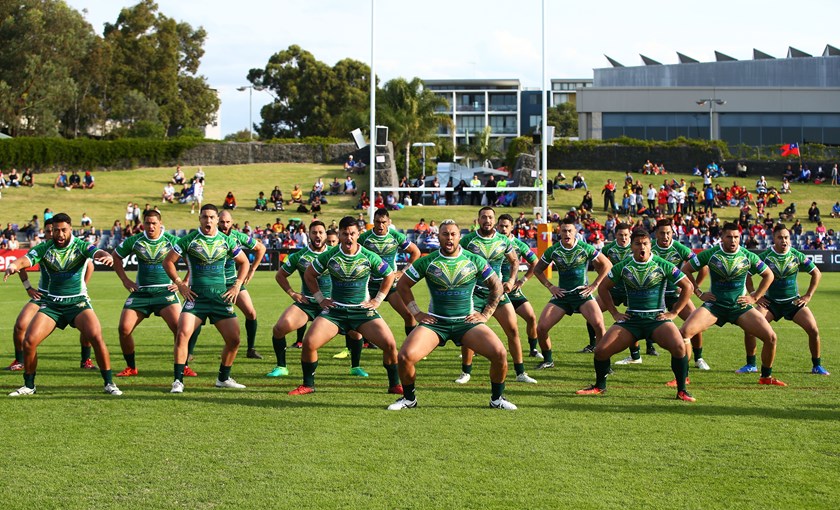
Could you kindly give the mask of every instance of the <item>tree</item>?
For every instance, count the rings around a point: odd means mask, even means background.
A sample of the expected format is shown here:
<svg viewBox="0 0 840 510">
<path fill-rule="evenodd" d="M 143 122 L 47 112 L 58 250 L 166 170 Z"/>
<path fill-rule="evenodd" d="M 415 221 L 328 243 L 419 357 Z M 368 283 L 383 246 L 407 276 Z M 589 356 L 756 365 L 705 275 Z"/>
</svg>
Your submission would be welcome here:
<svg viewBox="0 0 840 510">
<path fill-rule="evenodd" d="M 578 119 L 575 104 L 567 102 L 548 109 L 548 115 L 547 124 L 555 127 L 555 136 L 560 137 L 573 137 L 578 136 Z"/>
<path fill-rule="evenodd" d="M 276 100 L 261 109 L 262 123 L 256 128 L 262 138 L 322 136 L 345 136 L 351 130 L 365 124 L 365 117 L 368 110 L 370 69 L 366 64 L 350 59 L 341 60 L 333 68 L 319 61 L 309 52 L 296 45 L 292 46 L 271 56 L 264 69 L 253 68 L 246 77 L 256 87 L 261 87 L 272 92 Z"/>
<path fill-rule="evenodd" d="M 381 123 L 389 127 L 389 135 L 395 146 L 403 148 L 405 159 L 404 170 L 409 168 L 410 151 L 412 142 L 424 141 L 434 135 L 440 126 L 444 125 L 449 126 L 453 125 L 451 119 L 448 115 L 436 112 L 438 108 L 446 107 L 448 103 L 445 99 L 424 88 L 422 80 L 416 77 L 409 81 L 403 78 L 396 78 L 385 83 L 380 93 L 377 94 L 377 117 Z"/>
<path fill-rule="evenodd" d="M 471 161 L 476 160 L 482 166 L 488 161 L 498 158 L 502 155 L 502 142 L 501 138 L 491 136 L 493 131 L 490 126 L 485 126 L 481 132 L 472 137 L 468 144 L 460 145 L 458 152 L 466 161 L 466 166 L 470 166 Z"/>
</svg>

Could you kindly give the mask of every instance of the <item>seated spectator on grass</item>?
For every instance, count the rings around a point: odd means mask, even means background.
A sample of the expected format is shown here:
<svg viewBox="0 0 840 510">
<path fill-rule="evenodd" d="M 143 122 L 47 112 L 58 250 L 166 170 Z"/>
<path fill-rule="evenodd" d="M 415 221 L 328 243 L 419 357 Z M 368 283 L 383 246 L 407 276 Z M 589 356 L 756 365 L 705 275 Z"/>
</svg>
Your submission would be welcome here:
<svg viewBox="0 0 840 510">
<path fill-rule="evenodd" d="M 805 166 L 800 166 L 800 169 L 798 177 L 796 179 L 797 182 L 806 183 L 810 182 L 811 178 L 811 172 L 807 165 L 803 165 Z"/>
<path fill-rule="evenodd" d="M 355 172 L 356 162 L 353 155 L 349 155 L 347 160 L 344 164 L 344 168 L 345 172 L 351 172 L 351 174 L 354 170 Z"/>
<path fill-rule="evenodd" d="M 1 168 L 0 170 L 0 189 L 8 187 L 8 182 Z"/>
<path fill-rule="evenodd" d="M 809 221 L 814 222 L 820 222 L 821 220 L 820 211 L 816 203 L 817 202 L 812 202 L 812 203 L 808 211 L 808 215 Z"/>
<path fill-rule="evenodd" d="M 260 191 L 258 197 L 256 200 L 254 210 L 257 211 L 267 211 L 267 200 L 265 199 L 264 192 Z"/>
<path fill-rule="evenodd" d="M 202 168 L 203 167 L 198 167 L 198 168 L 193 178 L 193 180 L 201 180 L 205 179 L 205 173 Z"/>
<path fill-rule="evenodd" d="M 95 185 L 95 181 L 94 177 L 90 171 L 86 171 L 83 179 L 83 183 L 82 184 L 84 189 L 93 189 Z"/>
<path fill-rule="evenodd" d="M 784 179 L 782 183 L 782 187 L 781 188 L 780 193 L 784 194 L 788 194 L 792 192 L 790 185 L 790 181 L 788 179 Z"/>
<path fill-rule="evenodd" d="M 8 186 L 13 187 L 19 187 L 21 183 L 20 180 L 20 176 L 17 171 L 16 168 L 12 168 L 7 178 L 7 182 Z"/>
<path fill-rule="evenodd" d="M 291 197 L 288 204 L 296 203 L 298 204 L 302 204 L 302 194 L 303 192 L 299 184 L 295 184 L 293 189 L 290 194 Z"/>
<path fill-rule="evenodd" d="M 341 194 L 341 189 L 342 184 L 338 181 L 337 177 L 335 177 L 333 182 L 330 184 L 330 188 L 328 194 L 333 195 L 337 195 Z"/>
<path fill-rule="evenodd" d="M 175 188 L 171 182 L 165 185 L 162 196 L 162 202 L 174 203 L 175 195 Z"/>
<path fill-rule="evenodd" d="M 223 205 L 223 209 L 233 210 L 237 208 L 237 203 L 234 194 L 230 190 L 225 197 Z"/>
<path fill-rule="evenodd" d="M 366 210 L 370 207 L 370 200 L 368 196 L 366 191 L 362 191 L 357 205 L 353 208 L 357 209 Z"/>
<path fill-rule="evenodd" d="M 779 218 L 782 220 L 790 220 L 795 218 L 796 212 L 796 203 L 792 203 L 783 210 L 783 211 L 779 213 Z M 796 223 L 799 224 L 799 220 L 796 220 Z M 801 230 L 801 225 L 800 228 Z"/>
<path fill-rule="evenodd" d="M 317 185 L 313 185 L 312 189 L 309 193 L 308 202 L 310 204 L 314 202 L 316 198 L 323 204 L 327 203 L 323 196 L 322 190 L 319 190 Z"/>
<path fill-rule="evenodd" d="M 76 170 L 73 170 L 68 180 L 68 184 L 71 189 L 81 189 L 82 185 L 81 184 L 81 178 Z"/>
<path fill-rule="evenodd" d="M 80 225 L 83 227 L 88 227 L 92 226 L 92 219 L 85 213 L 87 212 L 83 212 L 80 221 Z"/>
<path fill-rule="evenodd" d="M 314 185 L 314 189 L 318 191 L 319 193 L 323 194 L 324 190 L 324 185 L 323 181 L 321 177 L 319 177 Z"/>
<path fill-rule="evenodd" d="M 386 208 L 392 210 L 399 209 L 398 204 L 397 197 L 395 192 L 390 192 L 385 198 L 385 204 Z"/>
<path fill-rule="evenodd" d="M 588 190 L 587 183 L 586 185 L 585 179 L 581 172 L 577 172 L 577 173 L 573 178 L 573 189 L 584 188 L 582 189 Z"/>
<path fill-rule="evenodd" d="M 275 210 L 284 211 L 283 202 L 283 197 L 282 192 L 279 188 L 279 186 L 275 186 L 271 193 L 270 200 L 274 204 Z"/>
<path fill-rule="evenodd" d="M 357 191 L 356 183 L 349 174 L 344 182 L 344 186 L 343 193 L 348 194 L 355 195 Z"/>
<path fill-rule="evenodd" d="M 173 184 L 177 184 L 182 185 L 185 183 L 185 175 L 183 171 L 179 165 L 173 175 L 172 182 Z"/>
<path fill-rule="evenodd" d="M 323 202 L 320 196 L 321 195 L 316 195 L 310 204 L 310 212 L 314 214 L 315 213 L 320 213 L 322 208 L 321 207 Z"/>
<path fill-rule="evenodd" d="M 382 192 L 377 191 L 375 194 L 374 203 L 374 208 L 377 209 L 383 209 L 385 206 L 384 199 L 381 193 Z"/>
<path fill-rule="evenodd" d="M 832 218 L 836 218 L 840 217 L 840 201 L 837 201 L 832 208 L 830 215 Z"/>
<path fill-rule="evenodd" d="M 64 170 L 60 170 L 59 174 L 56 178 L 54 182 L 54 188 L 64 188 L 70 190 L 69 186 L 68 177 Z"/>
</svg>

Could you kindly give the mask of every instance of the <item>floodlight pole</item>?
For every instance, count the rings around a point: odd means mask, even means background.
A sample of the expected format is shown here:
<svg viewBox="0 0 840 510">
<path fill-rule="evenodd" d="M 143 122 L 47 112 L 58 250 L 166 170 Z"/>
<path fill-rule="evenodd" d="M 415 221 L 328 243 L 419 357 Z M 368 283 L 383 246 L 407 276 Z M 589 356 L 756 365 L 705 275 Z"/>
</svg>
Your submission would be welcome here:
<svg viewBox="0 0 840 510">
<path fill-rule="evenodd" d="M 368 210 L 369 218 L 369 223 L 373 223 L 375 196 L 374 188 L 375 186 L 376 156 L 376 119 L 375 106 L 376 84 L 374 43 L 375 41 L 375 0 L 371 0 L 370 27 L 370 110 L 369 175 L 369 206 Z"/>
<path fill-rule="evenodd" d="M 542 0 L 541 4 L 542 24 L 542 103 L 541 146 L 542 159 L 541 163 L 542 185 L 542 218 L 547 221 L 548 215 L 548 208 L 547 204 L 548 198 L 547 186 L 548 172 L 548 146 L 547 133 L 548 135 L 547 110 L 548 95 L 546 83 L 546 29 L 545 0 Z"/>
<path fill-rule="evenodd" d="M 261 86 L 247 85 L 243 86 L 237 87 L 237 91 L 243 91 L 248 90 L 249 94 L 249 127 L 248 125 L 249 136 L 248 155 L 249 163 L 253 163 L 252 151 L 253 135 L 252 107 L 252 94 L 254 89 L 258 90 L 262 90 L 265 88 Z"/>
<path fill-rule="evenodd" d="M 713 127 L 714 109 L 714 105 L 721 105 L 726 104 L 725 100 L 713 98 L 706 98 L 695 101 L 700 107 L 708 103 L 709 107 L 710 134 L 709 137 L 710 141 L 714 141 L 714 131 Z"/>
</svg>

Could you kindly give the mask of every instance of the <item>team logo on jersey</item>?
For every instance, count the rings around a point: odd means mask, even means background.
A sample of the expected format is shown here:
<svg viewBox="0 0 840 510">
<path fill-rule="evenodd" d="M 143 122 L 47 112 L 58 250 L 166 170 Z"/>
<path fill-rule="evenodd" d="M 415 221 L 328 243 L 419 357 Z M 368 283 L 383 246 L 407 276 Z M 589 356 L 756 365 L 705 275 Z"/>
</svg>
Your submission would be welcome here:
<svg viewBox="0 0 840 510">
<path fill-rule="evenodd" d="M 162 262 L 171 248 L 170 244 L 166 241 L 158 242 L 149 242 L 139 241 L 134 245 L 134 250 L 140 259 L 147 263 L 157 263 Z"/>
<path fill-rule="evenodd" d="M 388 234 L 384 237 L 379 237 L 372 235 L 364 240 L 363 246 L 381 256 L 393 254 L 398 248 L 397 240 Z"/>
<path fill-rule="evenodd" d="M 192 242 L 190 246 L 190 253 L 206 263 L 213 262 L 221 259 L 227 255 L 227 246 L 224 240 L 220 238 L 206 240 L 197 237 Z"/>
<path fill-rule="evenodd" d="M 774 276 L 782 278 L 793 276 L 798 272 L 799 266 L 799 260 L 792 256 L 779 257 L 781 258 L 772 257 L 768 258 L 766 262 L 774 274 Z"/>
<path fill-rule="evenodd" d="M 467 249 L 471 252 L 481 256 L 489 261 L 494 261 L 503 258 L 508 249 L 507 243 L 499 241 L 505 238 L 496 236 L 487 242 L 482 242 L 475 239 L 468 244 Z"/>
<path fill-rule="evenodd" d="M 340 280 L 347 281 L 351 281 L 359 279 L 369 275 L 370 271 L 370 267 L 367 259 L 363 257 L 355 257 L 351 259 L 346 259 L 342 257 L 334 257 L 327 263 L 331 273 L 337 276 Z"/>
<path fill-rule="evenodd" d="M 48 250 L 42 259 L 42 263 L 46 263 L 47 267 L 54 271 L 59 272 L 65 271 L 69 269 L 80 260 L 81 254 L 76 248 L 72 246 L 62 250 L 54 249 Z"/>
<path fill-rule="evenodd" d="M 726 257 L 714 255 L 709 262 L 710 269 L 725 280 L 733 280 L 748 271 L 750 266 L 750 262 L 748 258 L 743 256 Z"/>
<path fill-rule="evenodd" d="M 445 288 L 452 288 L 461 286 L 474 279 L 477 271 L 475 266 L 469 259 L 459 260 L 454 264 L 438 261 L 434 262 L 427 268 L 427 277 L 437 286 Z"/>
<path fill-rule="evenodd" d="M 642 267 L 629 264 L 622 269 L 622 275 L 624 282 L 626 288 L 632 290 L 643 290 L 653 288 L 661 284 L 665 276 L 661 268 L 653 264 L 646 264 Z"/>
<path fill-rule="evenodd" d="M 586 264 L 588 257 L 586 252 L 581 249 L 574 249 L 569 251 L 558 249 L 552 254 L 552 260 L 557 268 L 558 271 L 567 271 L 570 269 Z"/>
</svg>

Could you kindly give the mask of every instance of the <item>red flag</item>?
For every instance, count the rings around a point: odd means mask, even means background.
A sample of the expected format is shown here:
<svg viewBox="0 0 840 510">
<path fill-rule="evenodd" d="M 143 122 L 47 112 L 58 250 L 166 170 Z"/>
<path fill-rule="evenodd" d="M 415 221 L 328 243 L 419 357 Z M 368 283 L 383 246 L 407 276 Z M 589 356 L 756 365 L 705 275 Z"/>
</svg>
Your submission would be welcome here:
<svg viewBox="0 0 840 510">
<path fill-rule="evenodd" d="M 790 144 L 786 144 L 780 147 L 782 157 L 793 156 L 800 156 L 800 152 L 799 147 L 797 143 L 792 143 Z"/>
</svg>

